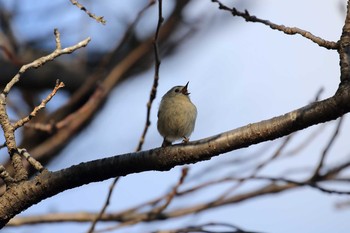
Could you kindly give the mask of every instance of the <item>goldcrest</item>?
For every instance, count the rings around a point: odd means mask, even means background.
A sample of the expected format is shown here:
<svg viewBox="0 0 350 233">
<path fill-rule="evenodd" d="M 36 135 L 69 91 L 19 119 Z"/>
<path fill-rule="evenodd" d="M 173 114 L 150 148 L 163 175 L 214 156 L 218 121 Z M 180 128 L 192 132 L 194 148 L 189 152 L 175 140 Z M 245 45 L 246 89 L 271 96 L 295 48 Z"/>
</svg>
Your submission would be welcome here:
<svg viewBox="0 0 350 233">
<path fill-rule="evenodd" d="M 189 138 L 194 129 L 197 115 L 197 110 L 195 105 L 191 101 L 189 97 L 188 86 L 189 81 L 185 86 L 176 86 L 172 88 L 163 96 L 159 107 L 158 114 L 158 119 L 157 126 L 159 133 L 163 136 L 164 140 L 162 146 L 167 146 L 173 144 L 171 143 L 182 138 L 184 143 L 189 142 Z"/>
</svg>

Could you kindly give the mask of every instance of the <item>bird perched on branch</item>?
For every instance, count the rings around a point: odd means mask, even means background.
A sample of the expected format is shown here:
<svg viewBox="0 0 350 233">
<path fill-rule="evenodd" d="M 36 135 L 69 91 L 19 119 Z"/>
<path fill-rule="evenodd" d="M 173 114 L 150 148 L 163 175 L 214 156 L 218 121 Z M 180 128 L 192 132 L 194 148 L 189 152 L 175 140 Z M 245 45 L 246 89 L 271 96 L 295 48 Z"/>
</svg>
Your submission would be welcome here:
<svg viewBox="0 0 350 233">
<path fill-rule="evenodd" d="M 189 81 L 185 86 L 176 86 L 172 88 L 163 96 L 159 107 L 158 114 L 158 119 L 157 126 L 159 133 L 163 136 L 164 140 L 162 144 L 162 147 L 170 145 L 176 140 L 183 139 L 184 144 L 189 141 L 189 137 L 194 130 L 197 114 L 197 110 L 195 105 L 191 101 L 189 97 L 188 86 Z"/>
</svg>

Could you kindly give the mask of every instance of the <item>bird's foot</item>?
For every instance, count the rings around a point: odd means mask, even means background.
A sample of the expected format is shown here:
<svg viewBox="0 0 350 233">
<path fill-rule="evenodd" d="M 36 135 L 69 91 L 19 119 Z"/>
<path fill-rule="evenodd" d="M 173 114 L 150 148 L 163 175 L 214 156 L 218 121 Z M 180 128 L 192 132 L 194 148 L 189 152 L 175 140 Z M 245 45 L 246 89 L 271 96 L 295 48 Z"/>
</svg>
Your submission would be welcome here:
<svg viewBox="0 0 350 233">
<path fill-rule="evenodd" d="M 186 144 L 189 142 L 189 138 L 185 136 L 184 136 L 182 141 L 185 145 Z"/>
<path fill-rule="evenodd" d="M 172 145 L 172 142 L 170 142 L 165 139 L 164 138 L 162 145 L 162 147 L 164 147 Z"/>
</svg>

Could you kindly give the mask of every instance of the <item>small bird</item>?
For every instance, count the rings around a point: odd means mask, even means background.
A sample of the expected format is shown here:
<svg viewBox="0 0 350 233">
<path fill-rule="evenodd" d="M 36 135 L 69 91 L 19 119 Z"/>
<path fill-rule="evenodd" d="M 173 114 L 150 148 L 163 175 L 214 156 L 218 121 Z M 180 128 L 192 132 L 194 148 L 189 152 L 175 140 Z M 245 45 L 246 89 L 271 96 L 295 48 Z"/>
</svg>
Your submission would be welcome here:
<svg viewBox="0 0 350 233">
<path fill-rule="evenodd" d="M 194 130 L 197 114 L 197 110 L 195 105 L 191 101 L 189 97 L 188 86 L 189 82 L 184 86 L 176 86 L 170 89 L 162 98 L 157 115 L 158 117 L 157 127 L 160 134 L 163 136 L 164 140 L 161 147 L 169 146 L 173 142 L 182 138 L 183 139 L 183 143 L 187 143 L 189 141 L 189 137 Z"/>
</svg>

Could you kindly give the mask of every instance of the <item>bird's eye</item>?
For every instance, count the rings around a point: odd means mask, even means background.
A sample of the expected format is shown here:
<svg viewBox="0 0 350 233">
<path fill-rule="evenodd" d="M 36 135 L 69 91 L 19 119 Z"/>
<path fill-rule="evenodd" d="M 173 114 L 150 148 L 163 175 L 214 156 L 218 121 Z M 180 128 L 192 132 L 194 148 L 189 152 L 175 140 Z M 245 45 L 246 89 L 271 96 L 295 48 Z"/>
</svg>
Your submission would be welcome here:
<svg viewBox="0 0 350 233">
<path fill-rule="evenodd" d="M 175 89 L 176 94 L 177 93 L 181 90 L 177 88 L 178 89 Z"/>
</svg>

